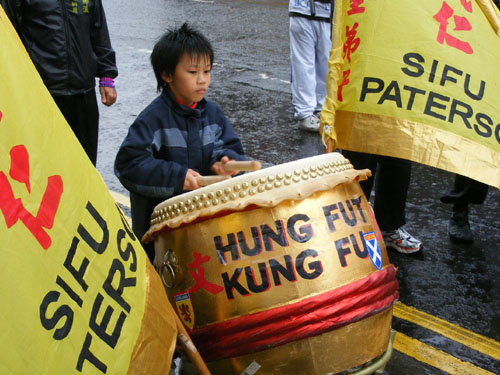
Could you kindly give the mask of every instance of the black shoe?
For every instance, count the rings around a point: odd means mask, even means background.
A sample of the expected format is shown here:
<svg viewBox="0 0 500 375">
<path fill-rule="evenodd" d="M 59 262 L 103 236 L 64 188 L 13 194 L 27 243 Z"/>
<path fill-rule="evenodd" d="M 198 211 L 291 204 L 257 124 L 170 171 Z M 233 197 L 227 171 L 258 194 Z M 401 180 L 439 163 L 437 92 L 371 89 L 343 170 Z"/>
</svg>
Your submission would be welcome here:
<svg viewBox="0 0 500 375">
<path fill-rule="evenodd" d="M 473 242 L 473 237 L 468 220 L 465 217 L 465 221 L 463 218 L 456 218 L 452 217 L 449 222 L 448 231 L 449 236 L 452 241 L 460 243 L 469 244 Z"/>
<path fill-rule="evenodd" d="M 453 204 L 453 210 L 452 216 L 449 222 L 448 231 L 449 236 L 451 240 L 455 242 L 469 244 L 473 242 L 473 237 L 468 219 L 469 206 L 467 202 L 458 201 Z"/>
</svg>

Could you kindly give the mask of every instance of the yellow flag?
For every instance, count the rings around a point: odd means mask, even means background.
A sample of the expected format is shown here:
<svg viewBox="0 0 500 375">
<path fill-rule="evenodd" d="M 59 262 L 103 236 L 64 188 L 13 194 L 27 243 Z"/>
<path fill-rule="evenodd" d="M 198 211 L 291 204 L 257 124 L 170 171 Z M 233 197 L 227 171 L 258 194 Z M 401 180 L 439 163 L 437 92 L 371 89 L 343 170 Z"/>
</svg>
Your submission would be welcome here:
<svg viewBox="0 0 500 375">
<path fill-rule="evenodd" d="M 108 192 L 102 179 L 89 160 L 47 91 L 4 12 L 0 6 L 0 237 L 1 241 L 0 294 L 2 301 L 0 312 L 0 374 L 165 374 L 169 371 L 176 339 L 176 327 L 173 312 L 159 279 L 136 238 Z"/>
<path fill-rule="evenodd" d="M 327 96 L 322 112 L 323 138 L 337 138 L 338 148 L 403 158 L 464 175 L 496 187 L 500 187 L 500 33 L 500 13 L 490 0 L 406 0 L 390 1 L 338 0 L 335 4 L 332 50 L 329 63 L 330 67 L 327 82 Z"/>
</svg>

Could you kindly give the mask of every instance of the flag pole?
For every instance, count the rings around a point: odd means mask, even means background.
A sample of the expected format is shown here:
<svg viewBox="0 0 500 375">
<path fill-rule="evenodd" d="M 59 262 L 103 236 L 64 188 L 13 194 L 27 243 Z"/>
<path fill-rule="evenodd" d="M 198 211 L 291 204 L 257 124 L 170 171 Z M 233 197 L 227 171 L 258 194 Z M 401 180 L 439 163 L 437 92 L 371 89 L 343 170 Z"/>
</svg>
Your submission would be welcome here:
<svg viewBox="0 0 500 375">
<path fill-rule="evenodd" d="M 211 374 L 204 361 L 197 349 L 190 338 L 188 333 L 180 319 L 175 312 L 175 317 L 178 334 L 177 336 L 188 357 L 199 372 L 199 375 L 211 375 Z"/>
</svg>

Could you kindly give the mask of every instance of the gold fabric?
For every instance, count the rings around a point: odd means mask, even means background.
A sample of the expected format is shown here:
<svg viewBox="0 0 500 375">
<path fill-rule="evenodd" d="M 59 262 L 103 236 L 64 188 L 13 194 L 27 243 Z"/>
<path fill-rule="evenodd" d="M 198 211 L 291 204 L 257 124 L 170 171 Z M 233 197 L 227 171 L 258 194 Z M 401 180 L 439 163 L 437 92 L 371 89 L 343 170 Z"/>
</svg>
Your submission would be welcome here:
<svg viewBox="0 0 500 375">
<path fill-rule="evenodd" d="M 327 94 L 322 111 L 320 128 L 324 145 L 330 139 L 341 149 L 399 157 L 467 176 L 495 187 L 500 187 L 500 108 L 497 101 L 500 96 L 500 75 L 497 68 L 500 57 L 500 13 L 490 0 L 446 4 L 439 0 L 413 1 L 390 1 L 364 2 L 358 6 L 347 0 L 335 2 L 335 17 L 327 83 Z"/>
</svg>

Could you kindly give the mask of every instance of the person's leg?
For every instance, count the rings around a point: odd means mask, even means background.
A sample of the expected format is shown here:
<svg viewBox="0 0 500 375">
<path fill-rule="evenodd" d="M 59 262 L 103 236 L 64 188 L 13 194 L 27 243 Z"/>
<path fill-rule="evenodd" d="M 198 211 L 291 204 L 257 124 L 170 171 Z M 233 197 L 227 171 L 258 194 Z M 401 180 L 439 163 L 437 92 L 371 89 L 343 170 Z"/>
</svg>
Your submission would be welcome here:
<svg viewBox="0 0 500 375">
<path fill-rule="evenodd" d="M 411 176 L 411 162 L 407 160 L 383 156 L 379 156 L 378 175 L 375 185 L 375 198 L 374 209 L 377 220 L 381 230 L 386 231 L 396 230 L 406 224 L 405 215 L 406 200 Z"/>
<path fill-rule="evenodd" d="M 88 93 L 66 96 L 54 96 L 53 98 L 61 112 L 70 126 L 94 166 L 96 165 L 98 140 L 98 124 L 99 114 L 95 90 L 91 89 Z"/>
<path fill-rule="evenodd" d="M 86 126 L 85 136 L 81 140 L 82 144 L 94 166 L 95 166 L 97 161 L 98 141 L 99 119 L 99 114 L 96 93 L 94 89 L 84 94 L 84 99 L 82 111 L 84 114 L 82 121 L 85 122 Z"/>
<path fill-rule="evenodd" d="M 316 106 L 314 112 L 317 113 L 321 111 L 326 95 L 326 80 L 329 68 L 328 64 L 329 56 L 332 44 L 330 37 L 331 31 L 331 25 L 329 22 L 315 21 L 316 42 L 317 40 L 316 49 Z"/>
<path fill-rule="evenodd" d="M 456 173 L 454 181 L 454 188 L 446 193 L 440 198 L 441 202 L 446 203 L 453 203 L 457 201 L 464 201 L 469 203 L 478 204 L 482 204 L 486 198 L 488 189 L 488 185 L 464 176 L 457 174 Z"/>
<path fill-rule="evenodd" d="M 473 243 L 473 235 L 470 226 L 468 218 L 469 210 L 469 205 L 467 201 L 463 200 L 460 200 L 453 203 L 452 210 L 452 215 L 449 221 L 448 229 L 448 233 L 451 240 L 455 242 L 464 243 Z"/>
<path fill-rule="evenodd" d="M 312 121 L 310 120 L 318 120 L 312 117 L 316 106 L 316 85 L 315 62 L 315 36 L 312 24 L 312 21 L 299 17 L 290 17 L 290 26 L 289 30 L 290 38 L 291 85 L 292 97 L 292 103 L 294 110 L 294 116 L 299 122 L 299 127 L 313 131 L 319 127 L 319 121 Z M 300 125 L 304 122 L 304 126 Z"/>
<path fill-rule="evenodd" d="M 450 240 L 461 243 L 473 243 L 473 237 L 468 218 L 470 203 L 477 204 L 482 204 L 486 198 L 488 190 L 488 185 L 461 175 L 455 174 L 454 188 L 441 197 L 442 203 L 453 203 L 452 211 L 452 215 L 449 221 L 448 232 Z"/>
<path fill-rule="evenodd" d="M 402 253 L 411 253 L 418 252 L 422 247 L 422 243 L 407 232 L 403 227 L 406 223 L 405 211 L 407 196 L 411 175 L 411 162 L 407 160 L 383 156 L 379 156 L 378 175 L 375 184 L 375 202 L 374 206 L 375 216 L 383 235 L 386 246 Z"/>
</svg>

